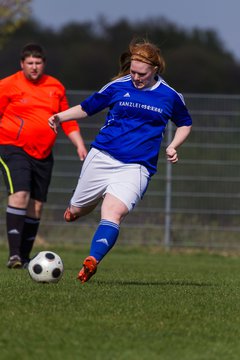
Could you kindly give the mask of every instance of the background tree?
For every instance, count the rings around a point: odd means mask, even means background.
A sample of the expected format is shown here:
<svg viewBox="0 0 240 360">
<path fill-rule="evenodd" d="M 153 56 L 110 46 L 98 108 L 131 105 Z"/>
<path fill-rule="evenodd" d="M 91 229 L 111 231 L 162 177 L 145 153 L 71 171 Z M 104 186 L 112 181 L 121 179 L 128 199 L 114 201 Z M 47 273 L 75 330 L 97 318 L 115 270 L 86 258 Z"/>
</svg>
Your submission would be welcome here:
<svg viewBox="0 0 240 360">
<path fill-rule="evenodd" d="M 217 33 L 211 29 L 201 30 L 195 28 L 188 30 L 177 26 L 166 19 L 157 17 L 134 23 L 123 19 L 111 24 L 101 17 L 94 22 L 70 23 L 55 32 L 52 28 L 43 27 L 32 18 L 23 24 L 12 34 L 10 42 L 5 43 L 4 49 L 0 50 L 0 78 L 11 74 L 19 69 L 19 55 L 22 48 L 27 42 L 38 42 L 43 45 L 47 53 L 47 72 L 61 80 L 69 90 L 97 90 L 118 72 L 118 62 L 121 53 L 126 50 L 131 39 L 144 37 L 160 46 L 167 65 L 163 78 L 172 86 L 183 93 L 220 93 L 239 94 L 240 72 L 240 64 L 229 51 L 227 51 Z"/>
<path fill-rule="evenodd" d="M 18 29 L 28 18 L 30 14 L 30 9 L 29 5 L 32 0 L 0 0 L 0 49 L 2 48 L 8 36 Z"/>
</svg>

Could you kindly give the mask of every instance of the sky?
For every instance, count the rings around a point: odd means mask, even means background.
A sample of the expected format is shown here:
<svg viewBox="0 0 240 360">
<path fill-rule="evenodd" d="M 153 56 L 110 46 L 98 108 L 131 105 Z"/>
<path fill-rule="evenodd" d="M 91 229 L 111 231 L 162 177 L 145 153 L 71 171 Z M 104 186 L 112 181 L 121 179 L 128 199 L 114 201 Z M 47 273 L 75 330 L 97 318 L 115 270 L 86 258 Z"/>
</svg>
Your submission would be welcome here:
<svg viewBox="0 0 240 360">
<path fill-rule="evenodd" d="M 77 22 L 96 21 L 100 16 L 104 16 L 109 23 L 114 23 L 120 19 L 124 19 L 135 22 L 158 17 L 163 17 L 186 30 L 191 30 L 195 28 L 202 30 L 215 30 L 224 45 L 225 49 L 231 52 L 235 56 L 236 60 L 240 61 L 240 23 L 239 19 L 240 9 L 240 0 L 163 0 L 104 0 L 32 0 L 32 15 L 40 24 L 57 30 L 72 21 Z"/>
</svg>

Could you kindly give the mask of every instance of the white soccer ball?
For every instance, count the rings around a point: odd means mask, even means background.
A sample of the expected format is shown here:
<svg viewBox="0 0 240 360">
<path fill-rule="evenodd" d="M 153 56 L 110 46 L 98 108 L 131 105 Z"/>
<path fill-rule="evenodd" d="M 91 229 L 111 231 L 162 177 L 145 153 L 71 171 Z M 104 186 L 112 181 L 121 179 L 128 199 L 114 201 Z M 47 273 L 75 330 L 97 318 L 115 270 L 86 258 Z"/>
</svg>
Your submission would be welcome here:
<svg viewBox="0 0 240 360">
<path fill-rule="evenodd" d="M 42 283 L 56 283 L 62 278 L 64 270 L 64 266 L 62 260 L 59 255 L 51 251 L 41 251 L 30 260 L 28 267 L 28 271 L 30 276 L 34 281 Z"/>
</svg>

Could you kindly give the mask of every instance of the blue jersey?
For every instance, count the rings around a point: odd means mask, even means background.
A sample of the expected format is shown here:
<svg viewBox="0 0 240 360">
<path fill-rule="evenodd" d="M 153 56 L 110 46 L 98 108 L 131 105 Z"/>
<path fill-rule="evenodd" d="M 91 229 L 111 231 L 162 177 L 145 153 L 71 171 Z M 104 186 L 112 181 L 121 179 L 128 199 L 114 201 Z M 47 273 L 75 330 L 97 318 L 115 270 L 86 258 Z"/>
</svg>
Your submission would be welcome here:
<svg viewBox="0 0 240 360">
<path fill-rule="evenodd" d="M 130 75 L 127 75 L 111 82 L 104 86 L 100 91 L 96 92 L 82 102 L 81 105 L 84 111 L 90 116 L 106 108 L 110 109 L 107 114 L 105 125 L 100 130 L 92 144 L 93 147 L 107 152 L 116 159 L 125 163 L 137 163 L 145 166 L 152 176 L 157 170 L 158 157 L 161 143 L 166 126 L 169 120 L 173 121 L 177 127 L 191 125 L 192 121 L 184 102 L 182 95 L 178 93 L 165 82 L 162 78 L 158 77 L 156 84 L 150 88 L 140 90 L 134 87 Z"/>
</svg>

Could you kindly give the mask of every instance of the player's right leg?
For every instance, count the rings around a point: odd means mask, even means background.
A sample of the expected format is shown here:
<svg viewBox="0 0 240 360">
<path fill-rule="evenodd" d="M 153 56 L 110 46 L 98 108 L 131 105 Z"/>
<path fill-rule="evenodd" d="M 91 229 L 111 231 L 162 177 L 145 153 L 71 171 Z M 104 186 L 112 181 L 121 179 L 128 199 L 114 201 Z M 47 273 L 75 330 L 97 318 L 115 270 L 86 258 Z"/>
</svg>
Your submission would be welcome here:
<svg viewBox="0 0 240 360">
<path fill-rule="evenodd" d="M 21 251 L 20 251 L 22 235 L 25 222 L 28 200 L 29 202 L 29 192 L 20 191 L 10 195 L 8 199 L 8 203 L 6 211 L 6 221 L 7 235 L 9 250 L 9 258 L 7 263 L 7 267 L 11 269 L 21 268 L 22 266 L 21 255 Z"/>
<path fill-rule="evenodd" d="M 78 219 L 79 218 L 84 216 L 90 213 L 94 210 L 97 205 L 98 204 L 90 206 L 82 207 L 82 208 L 71 205 L 68 206 L 64 213 L 64 220 L 67 222 L 72 222 Z"/>
<path fill-rule="evenodd" d="M 8 203 L 6 211 L 6 222 L 7 234 L 9 249 L 9 259 L 6 265 L 10 268 L 20 268 L 22 264 L 20 250 L 21 240 L 26 214 L 27 208 L 30 196 L 30 182 L 31 175 L 30 165 L 26 155 L 22 149 L 11 145 L 0 145 L 0 166 L 8 193 Z"/>
<path fill-rule="evenodd" d="M 105 191 L 105 187 L 104 170 L 101 169 L 101 163 L 99 159 L 99 150 L 95 149 L 91 149 L 86 158 L 83 165 L 76 189 L 75 189 L 69 205 L 65 211 L 64 218 L 66 222 L 71 222 L 90 213 L 95 209 L 102 197 L 103 192 Z M 96 171 L 99 175 L 97 182 L 95 179 Z M 101 178 L 101 173 L 103 175 Z"/>
</svg>

